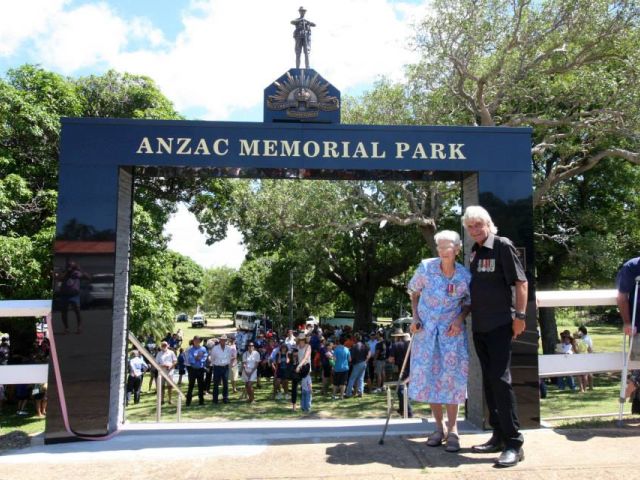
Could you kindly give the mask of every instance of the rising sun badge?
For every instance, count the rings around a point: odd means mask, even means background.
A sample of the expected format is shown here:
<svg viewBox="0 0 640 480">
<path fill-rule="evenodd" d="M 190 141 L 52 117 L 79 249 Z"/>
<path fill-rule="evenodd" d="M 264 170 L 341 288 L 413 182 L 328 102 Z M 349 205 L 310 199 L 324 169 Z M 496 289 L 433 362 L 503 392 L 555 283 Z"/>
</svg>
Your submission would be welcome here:
<svg viewBox="0 0 640 480">
<path fill-rule="evenodd" d="M 288 117 L 301 119 L 318 117 L 319 111 L 336 111 L 339 107 L 339 101 L 337 97 L 329 95 L 329 84 L 321 80 L 319 75 L 315 74 L 310 77 L 303 70 L 299 76 L 293 76 L 287 72 L 285 81 L 281 83 L 277 81 L 274 84 L 277 90 L 275 95 L 270 95 L 267 99 L 267 108 L 274 110 L 285 110 Z"/>
</svg>

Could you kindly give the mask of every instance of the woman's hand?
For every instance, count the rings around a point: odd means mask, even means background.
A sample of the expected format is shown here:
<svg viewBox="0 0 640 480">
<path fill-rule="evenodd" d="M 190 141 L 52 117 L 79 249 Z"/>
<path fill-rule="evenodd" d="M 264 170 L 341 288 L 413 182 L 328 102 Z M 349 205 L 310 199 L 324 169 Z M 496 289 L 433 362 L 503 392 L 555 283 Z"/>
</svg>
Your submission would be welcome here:
<svg viewBox="0 0 640 480">
<path fill-rule="evenodd" d="M 445 331 L 445 335 L 450 337 L 459 335 L 462 331 L 462 323 L 459 319 L 455 319 L 449 326 L 446 332 Z"/>
<path fill-rule="evenodd" d="M 412 335 L 414 334 L 421 329 L 421 322 L 418 320 L 413 319 L 415 320 L 410 324 L 409 329 L 409 330 Z"/>
</svg>

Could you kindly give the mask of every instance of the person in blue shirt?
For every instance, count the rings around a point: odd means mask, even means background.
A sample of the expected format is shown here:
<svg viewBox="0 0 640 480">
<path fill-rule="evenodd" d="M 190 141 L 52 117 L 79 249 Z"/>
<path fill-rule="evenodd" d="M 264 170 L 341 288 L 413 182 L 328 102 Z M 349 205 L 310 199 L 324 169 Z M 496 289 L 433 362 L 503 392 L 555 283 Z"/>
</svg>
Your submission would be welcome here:
<svg viewBox="0 0 640 480">
<path fill-rule="evenodd" d="M 640 256 L 629 260 L 622 266 L 617 275 L 616 281 L 617 291 L 617 303 L 621 317 L 623 321 L 623 330 L 624 334 L 629 336 L 636 335 L 640 329 L 640 289 L 636 290 L 636 286 L 640 280 Z M 637 413 L 640 408 L 637 392 L 640 385 L 640 370 L 633 370 L 627 380 L 627 388 L 624 396 L 632 399 L 632 413 Z M 634 337 L 634 344 L 638 341 L 638 337 Z"/>
<path fill-rule="evenodd" d="M 207 349 L 201 345 L 201 338 L 197 336 L 194 336 L 192 345 L 187 352 L 188 388 L 186 398 L 186 406 L 190 406 L 192 398 L 194 385 L 197 382 L 199 405 L 204 405 L 204 380 L 205 368 L 208 355 Z"/>
<path fill-rule="evenodd" d="M 351 358 L 351 354 L 348 348 L 346 348 L 344 344 L 346 340 L 346 336 L 341 336 L 339 342 L 341 344 L 336 347 L 333 353 L 335 362 L 333 376 L 333 399 L 335 399 L 338 391 L 340 392 L 340 399 L 344 399 L 345 390 L 349 371 L 349 365 Z"/>
</svg>

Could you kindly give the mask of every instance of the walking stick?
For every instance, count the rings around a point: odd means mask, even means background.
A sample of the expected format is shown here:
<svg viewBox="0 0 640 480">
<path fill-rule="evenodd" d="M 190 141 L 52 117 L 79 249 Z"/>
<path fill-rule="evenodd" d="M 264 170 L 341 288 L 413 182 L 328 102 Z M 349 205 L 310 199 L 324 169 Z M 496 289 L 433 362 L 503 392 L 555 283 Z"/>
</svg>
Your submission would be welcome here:
<svg viewBox="0 0 640 480">
<path fill-rule="evenodd" d="M 626 390 L 628 366 L 635 336 L 634 333 L 636 323 L 636 319 L 638 295 L 638 289 L 640 281 L 640 276 L 635 277 L 635 289 L 631 327 L 631 332 L 628 351 L 626 351 L 626 334 L 623 332 L 623 367 L 621 381 L 619 404 L 619 412 L 617 424 L 618 428 L 623 426 L 622 420 L 624 408 L 624 404 L 626 400 Z"/>
<path fill-rule="evenodd" d="M 406 382 L 403 382 L 402 378 L 407 362 L 410 357 L 411 348 L 412 346 L 413 336 L 410 336 L 409 343 L 403 361 L 399 374 L 398 381 L 396 385 L 396 397 L 401 383 L 405 383 L 406 388 Z M 379 441 L 379 445 L 383 445 L 386 434 L 388 427 L 393 407 L 392 408 L 393 401 L 390 401 L 388 408 L 387 415 L 383 431 L 381 437 Z M 405 405 L 408 400 L 407 389 L 405 388 L 403 393 L 404 395 L 404 399 Z"/>
</svg>

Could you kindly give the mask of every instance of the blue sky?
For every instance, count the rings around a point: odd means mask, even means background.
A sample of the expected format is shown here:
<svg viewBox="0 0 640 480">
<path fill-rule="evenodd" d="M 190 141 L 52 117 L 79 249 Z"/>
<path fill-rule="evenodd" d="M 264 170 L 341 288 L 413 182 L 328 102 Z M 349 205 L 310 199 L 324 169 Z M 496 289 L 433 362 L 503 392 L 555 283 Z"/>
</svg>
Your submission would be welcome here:
<svg viewBox="0 0 640 480">
<path fill-rule="evenodd" d="M 102 73 L 109 69 L 150 76 L 181 113 L 191 119 L 245 121 L 262 121 L 262 94 L 264 88 L 295 64 L 291 20 L 297 18 L 299 5 L 304 5 L 309 19 L 317 24 L 313 31 L 311 66 L 341 90 L 342 94 L 357 95 L 369 88 L 379 77 L 402 78 L 405 65 L 416 60 L 416 54 L 407 46 L 412 37 L 414 23 L 429 11 L 426 2 L 413 0 L 110 0 L 0 0 L 0 74 L 25 63 L 32 63 L 71 77 Z M 174 240 L 172 247 L 206 266 L 216 264 L 216 258 L 231 258 L 206 246 L 188 214 L 182 210 L 166 231 L 176 239 L 188 228 L 189 233 L 181 244 Z"/>
</svg>

